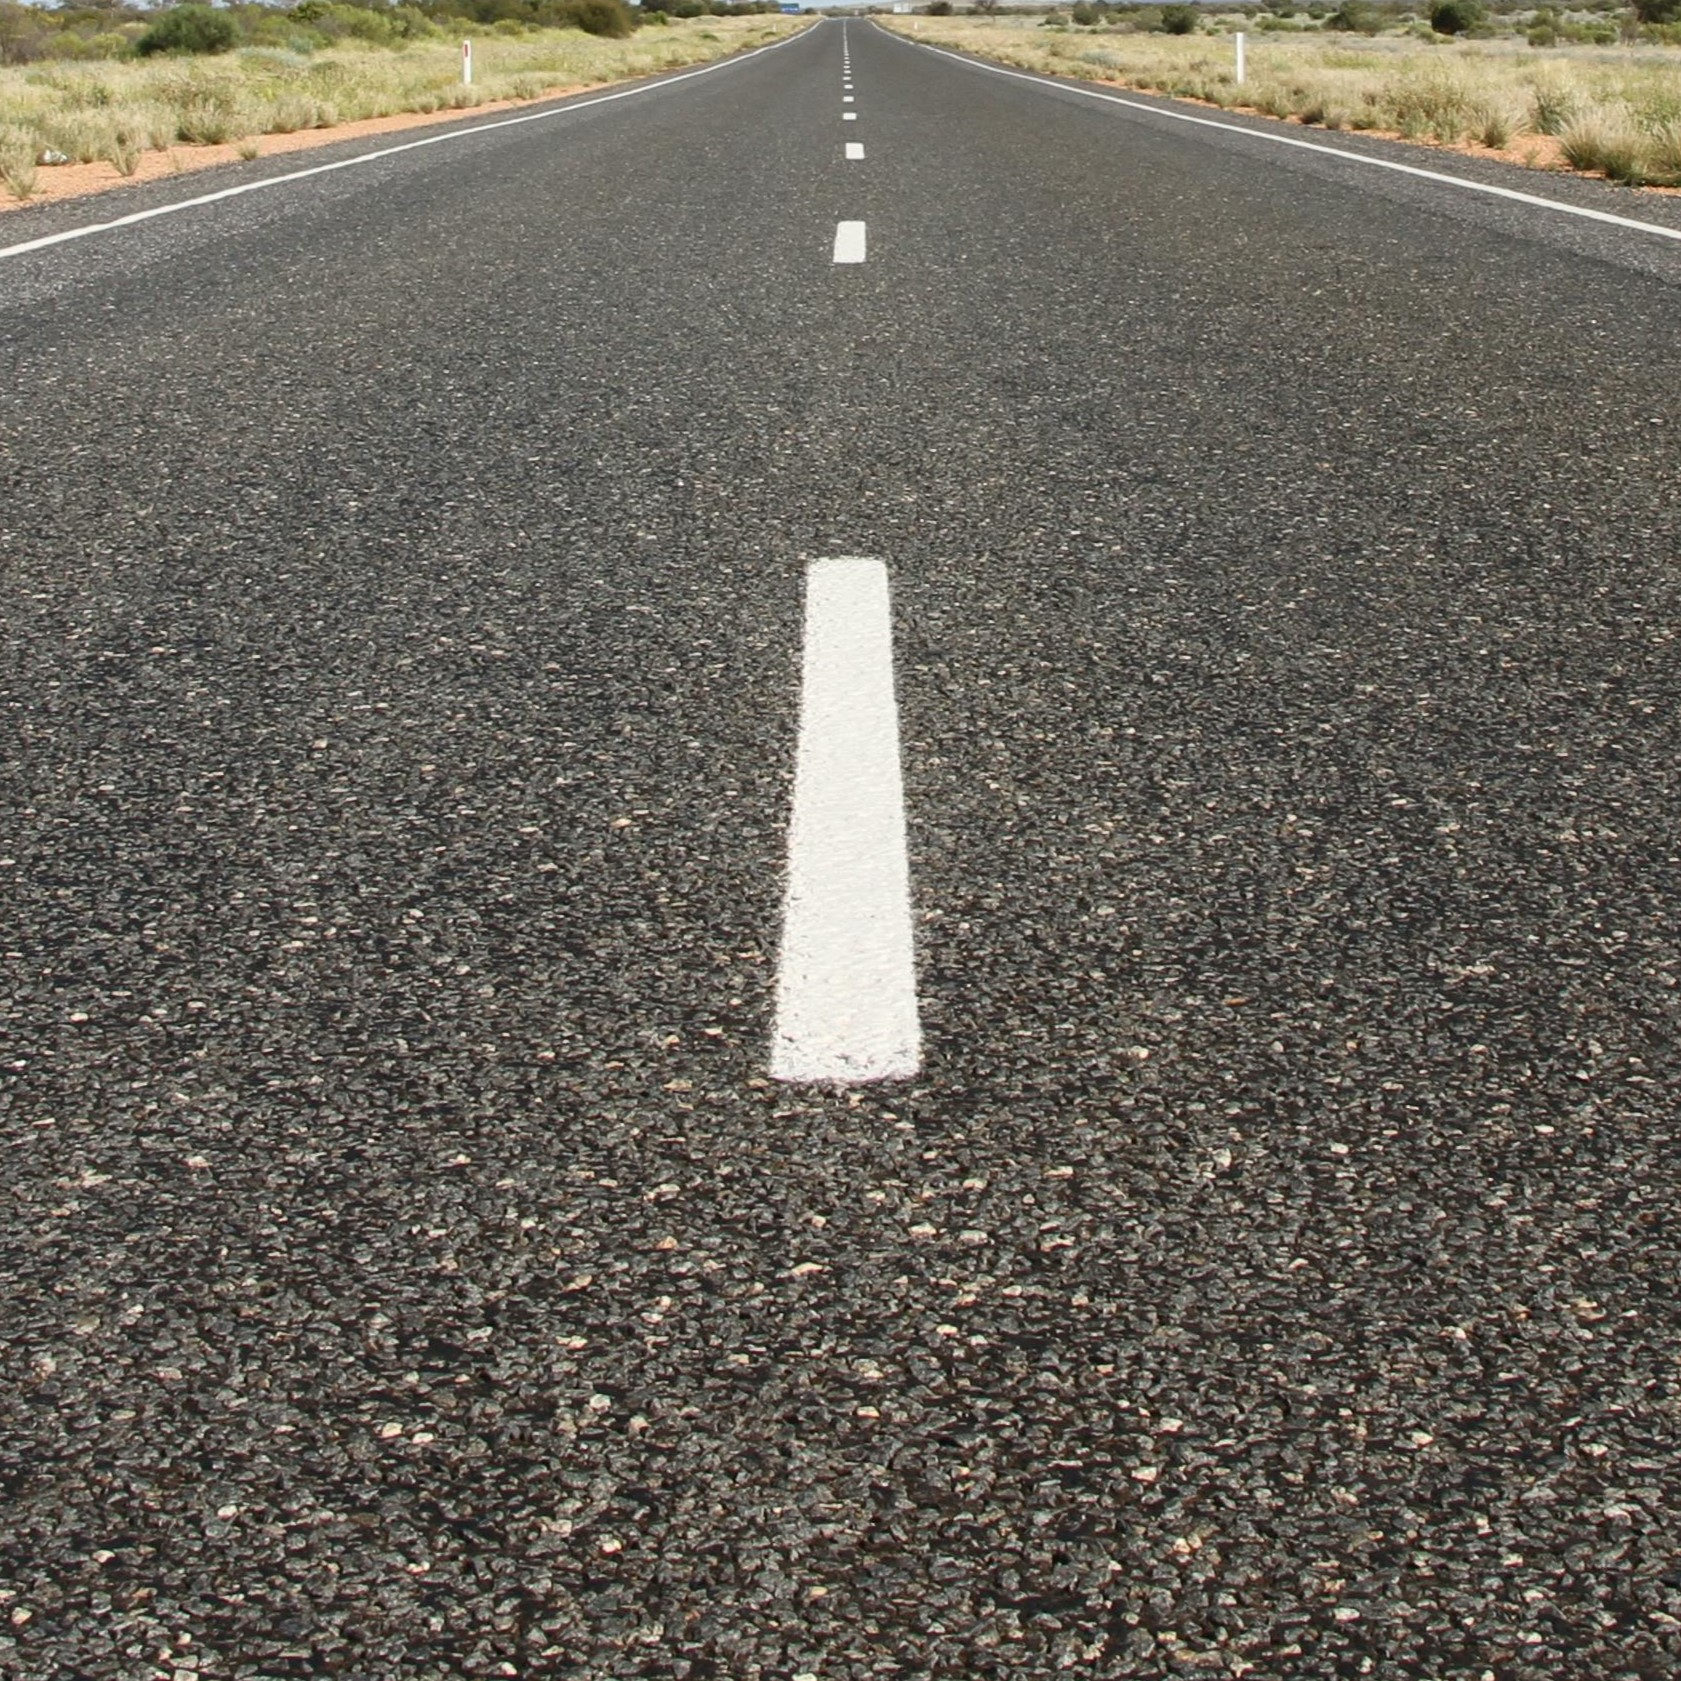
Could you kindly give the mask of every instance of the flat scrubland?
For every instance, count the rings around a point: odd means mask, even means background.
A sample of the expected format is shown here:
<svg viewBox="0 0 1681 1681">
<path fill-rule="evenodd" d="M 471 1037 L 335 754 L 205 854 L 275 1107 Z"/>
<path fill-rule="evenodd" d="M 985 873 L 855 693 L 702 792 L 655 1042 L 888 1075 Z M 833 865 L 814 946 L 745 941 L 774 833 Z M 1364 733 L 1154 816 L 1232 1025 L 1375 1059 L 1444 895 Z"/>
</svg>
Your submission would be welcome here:
<svg viewBox="0 0 1681 1681">
<path fill-rule="evenodd" d="M 474 40 L 474 82 L 461 85 L 460 36 L 389 47 L 348 42 L 309 54 L 271 46 L 248 47 L 213 57 L 160 57 L 104 62 L 51 61 L 0 69 L 0 189 L 27 198 L 50 169 L 38 161 L 51 152 L 77 163 L 107 162 L 122 176 L 133 176 L 148 153 L 239 143 L 246 156 L 258 155 L 262 136 L 333 127 L 401 113 L 465 111 L 483 104 L 536 98 L 556 91 L 626 79 L 717 59 L 786 34 L 806 23 L 798 17 L 706 17 L 639 29 L 627 39 L 604 38 L 567 27 L 511 33 L 463 28 Z"/>
<path fill-rule="evenodd" d="M 1039 18 L 899 17 L 882 21 L 914 38 L 1042 72 L 1096 81 L 1329 128 L 1369 131 L 1450 147 L 1488 150 L 1533 167 L 1574 169 L 1638 185 L 1681 186 L 1681 48 L 1659 44 L 1531 46 L 1522 38 L 1430 38 L 1414 29 L 1392 35 L 1255 31 L 1255 20 L 1236 15 L 1204 17 L 1197 33 L 1179 35 L 1046 24 Z M 1247 77 L 1242 87 L 1235 84 L 1233 30 L 1247 30 Z"/>
</svg>

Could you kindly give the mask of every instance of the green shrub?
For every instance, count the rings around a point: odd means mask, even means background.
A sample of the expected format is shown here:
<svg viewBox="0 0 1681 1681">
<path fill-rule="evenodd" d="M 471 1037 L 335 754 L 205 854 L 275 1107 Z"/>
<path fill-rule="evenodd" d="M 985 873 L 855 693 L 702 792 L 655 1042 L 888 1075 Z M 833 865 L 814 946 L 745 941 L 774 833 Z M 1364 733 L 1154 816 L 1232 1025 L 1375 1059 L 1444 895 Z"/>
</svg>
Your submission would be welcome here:
<svg viewBox="0 0 1681 1681">
<path fill-rule="evenodd" d="M 1383 28 L 1384 18 L 1369 0 L 1344 0 L 1343 4 L 1326 19 L 1326 27 L 1334 30 L 1372 35 L 1377 33 Z"/>
<path fill-rule="evenodd" d="M 1633 0 L 1633 10 L 1640 22 L 1646 24 L 1665 24 L 1681 21 L 1681 0 Z"/>
<path fill-rule="evenodd" d="M 304 0 L 288 15 L 291 24 L 303 24 L 321 41 L 356 40 L 375 45 L 394 46 L 407 41 L 437 38 L 442 32 L 420 9 L 410 4 L 378 9 L 337 0 Z M 490 19 L 475 20 L 489 24 Z"/>
<path fill-rule="evenodd" d="M 594 36 L 619 39 L 628 37 L 635 31 L 636 19 L 625 0 L 568 0 L 562 15 L 566 23 Z"/>
<path fill-rule="evenodd" d="M 236 44 L 238 30 L 232 18 L 207 6 L 189 4 L 177 6 L 163 13 L 135 42 L 135 51 L 143 56 L 165 53 L 176 54 L 216 54 L 228 51 Z"/>
<path fill-rule="evenodd" d="M 1481 25 L 1486 20 L 1486 13 L 1479 0 L 1435 0 L 1429 15 L 1430 27 L 1438 34 L 1451 36 L 1465 33 Z"/>
<path fill-rule="evenodd" d="M 1168 4 L 1161 9 L 1161 28 L 1164 33 L 1181 36 L 1197 32 L 1198 16 L 1195 6 L 1186 4 Z"/>
</svg>

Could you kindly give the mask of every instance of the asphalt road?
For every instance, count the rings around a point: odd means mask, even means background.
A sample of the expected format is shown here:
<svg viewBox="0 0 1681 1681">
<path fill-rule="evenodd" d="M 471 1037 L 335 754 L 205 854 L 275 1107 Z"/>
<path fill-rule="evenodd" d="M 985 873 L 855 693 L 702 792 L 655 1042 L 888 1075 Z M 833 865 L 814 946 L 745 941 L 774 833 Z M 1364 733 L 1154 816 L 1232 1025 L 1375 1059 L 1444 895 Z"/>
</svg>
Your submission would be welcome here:
<svg viewBox="0 0 1681 1681">
<path fill-rule="evenodd" d="M 850 1681 L 889 1676 L 1669 1678 L 1681 1671 L 1677 797 L 1681 792 L 1678 248 L 1664 240 L 1010 81 L 849 24 L 857 120 L 843 124 L 839 22 L 770 53 L 670 86 L 0 260 L 0 599 L 4 599 L 0 1181 L 0 1674 L 38 1680 L 525 1677 Z M 876 556 L 890 574 L 924 1063 L 916 1080 L 829 1090 L 768 1078 L 808 560 Z M 1674 202 L 1446 160 L 1447 170 L 1680 226 Z M 180 182 L 0 221 L 2 245 L 188 195 Z M 845 219 L 867 223 L 866 261 L 830 260 Z"/>
</svg>

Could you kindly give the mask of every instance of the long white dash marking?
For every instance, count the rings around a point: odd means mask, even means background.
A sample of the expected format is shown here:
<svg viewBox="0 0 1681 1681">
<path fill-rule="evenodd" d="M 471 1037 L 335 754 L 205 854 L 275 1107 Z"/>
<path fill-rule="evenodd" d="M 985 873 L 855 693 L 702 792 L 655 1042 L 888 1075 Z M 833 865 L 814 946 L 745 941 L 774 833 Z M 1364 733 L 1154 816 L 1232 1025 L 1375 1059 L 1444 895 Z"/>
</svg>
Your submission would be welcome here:
<svg viewBox="0 0 1681 1681">
<path fill-rule="evenodd" d="M 920 42 L 910 42 L 890 31 L 881 31 L 908 46 L 935 53 L 975 69 L 1034 84 L 1042 88 L 1074 94 L 1162 118 L 1229 133 L 1272 144 L 1323 154 L 1355 165 L 1376 168 L 1575 217 L 1681 242 L 1681 229 L 1554 200 L 1544 196 L 1482 182 L 1287 135 L 1195 115 L 1097 91 L 1072 82 L 1049 79 L 987 63 Z"/>
<path fill-rule="evenodd" d="M 842 221 L 837 224 L 833 252 L 833 262 L 837 264 L 864 263 L 867 255 L 866 224 L 862 221 Z"/>
<path fill-rule="evenodd" d="M 771 1072 L 780 1081 L 846 1084 L 912 1076 L 920 1066 L 920 1039 L 887 571 L 878 559 L 840 557 L 815 561 L 808 567 L 800 718 Z"/>
<path fill-rule="evenodd" d="M 851 94 L 843 94 L 843 104 L 850 104 L 854 102 L 854 96 Z"/>
<path fill-rule="evenodd" d="M 861 161 L 865 158 L 864 146 L 860 143 L 845 143 L 845 158 L 849 161 Z"/>
<path fill-rule="evenodd" d="M 282 186 L 319 175 L 355 168 L 397 155 L 498 130 L 559 117 L 600 104 L 644 96 L 697 77 L 736 66 L 798 38 L 802 31 L 751 51 L 644 85 L 577 100 L 532 113 L 450 129 L 446 132 L 382 148 L 325 164 L 309 167 L 155 207 L 0 248 L 0 260 L 138 224 L 175 213 Z"/>
<path fill-rule="evenodd" d="M 856 113 L 846 111 L 843 115 L 843 121 L 853 121 L 857 120 Z M 0 253 L 1 256 L 5 253 Z"/>
</svg>

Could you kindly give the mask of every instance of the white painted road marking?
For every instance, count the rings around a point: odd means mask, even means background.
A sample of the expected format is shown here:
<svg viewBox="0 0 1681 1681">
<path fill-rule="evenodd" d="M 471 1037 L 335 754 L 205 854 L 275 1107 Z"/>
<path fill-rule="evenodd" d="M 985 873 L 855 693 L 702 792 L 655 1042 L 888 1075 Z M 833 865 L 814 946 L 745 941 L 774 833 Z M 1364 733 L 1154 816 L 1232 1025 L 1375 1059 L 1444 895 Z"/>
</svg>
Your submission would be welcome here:
<svg viewBox="0 0 1681 1681">
<path fill-rule="evenodd" d="M 0 260 L 149 221 L 161 217 L 337 171 L 354 168 L 403 153 L 463 139 L 501 129 L 552 119 L 600 104 L 643 96 L 694 78 L 737 66 L 804 36 L 803 30 L 763 47 L 648 84 L 586 98 L 533 113 L 486 122 L 379 149 L 323 165 L 314 166 L 125 215 L 106 222 L 85 225 L 62 232 L 0 248 Z"/>
<path fill-rule="evenodd" d="M 863 263 L 866 259 L 866 224 L 862 221 L 842 221 L 837 224 L 833 252 L 833 262 L 837 264 L 850 263 Z"/>
<path fill-rule="evenodd" d="M 847 112 L 843 114 L 843 120 L 848 121 L 856 121 L 856 113 L 851 112 Z M 1 256 L 5 253 L 0 253 Z"/>
<path fill-rule="evenodd" d="M 854 102 L 854 96 L 850 94 L 845 94 L 843 97 L 843 103 L 849 104 Z"/>
<path fill-rule="evenodd" d="M 909 41 L 892 31 L 881 31 L 903 44 L 946 57 L 971 68 L 1031 83 L 1042 88 L 1081 96 L 1162 118 L 1221 131 L 1265 142 L 1323 154 L 1356 165 L 1376 168 L 1567 215 L 1681 242 L 1681 229 L 1550 199 L 1544 196 L 1454 176 L 1450 174 L 1342 149 L 1331 145 L 1143 103 L 1137 100 L 1104 93 L 1077 84 L 1008 69 L 922 43 Z"/>
<path fill-rule="evenodd" d="M 800 719 L 771 1071 L 776 1080 L 844 1084 L 912 1076 L 920 1066 L 920 1037 L 892 650 L 891 609 L 886 567 L 876 559 L 841 557 L 814 561 L 808 569 Z"/>
<path fill-rule="evenodd" d="M 860 143 L 845 143 L 845 158 L 849 161 L 860 161 L 864 159 L 864 146 Z"/>
</svg>

